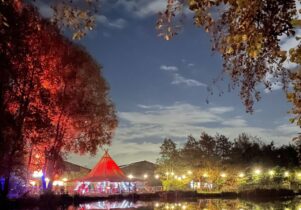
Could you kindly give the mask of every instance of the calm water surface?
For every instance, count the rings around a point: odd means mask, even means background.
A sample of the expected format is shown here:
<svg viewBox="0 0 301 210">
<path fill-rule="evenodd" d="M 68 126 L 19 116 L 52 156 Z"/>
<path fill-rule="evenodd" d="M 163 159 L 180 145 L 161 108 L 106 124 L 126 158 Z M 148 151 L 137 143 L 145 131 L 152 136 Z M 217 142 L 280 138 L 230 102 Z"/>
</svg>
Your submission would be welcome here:
<svg viewBox="0 0 301 210">
<path fill-rule="evenodd" d="M 193 202 L 166 203 L 158 202 L 138 202 L 134 203 L 125 200 L 121 202 L 111 202 L 105 201 L 89 203 L 82 204 L 78 206 L 73 206 L 54 208 L 48 208 L 55 210 L 106 210 L 119 210 L 123 209 L 132 210 L 301 210 L 301 198 L 295 198 L 292 200 L 281 201 L 259 202 L 254 202 L 239 200 L 224 200 L 220 199 L 200 200 Z M 21 210 L 42 210 L 49 209 L 44 207 L 43 208 L 25 209 Z"/>
</svg>

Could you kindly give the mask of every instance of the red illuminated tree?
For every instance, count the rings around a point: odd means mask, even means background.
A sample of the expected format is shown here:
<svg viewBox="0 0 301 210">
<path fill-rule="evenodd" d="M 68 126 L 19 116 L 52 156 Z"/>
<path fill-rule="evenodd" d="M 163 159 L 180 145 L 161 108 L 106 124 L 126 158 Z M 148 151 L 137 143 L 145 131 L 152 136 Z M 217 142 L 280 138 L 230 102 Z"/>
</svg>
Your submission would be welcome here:
<svg viewBox="0 0 301 210">
<path fill-rule="evenodd" d="M 8 193 L 10 176 L 20 170 L 24 175 L 24 168 L 37 165 L 35 161 L 42 161 L 51 178 L 59 169 L 59 164 L 68 152 L 87 153 L 95 154 L 99 146 L 109 144 L 117 123 L 114 107 L 108 97 L 108 87 L 101 74 L 101 68 L 83 48 L 73 44 L 62 36 L 56 26 L 41 18 L 33 7 L 13 3 L 1 5 L 0 13 L 4 15 L 8 24 L 7 28 L 0 28 L 1 39 L 0 44 L 0 62 L 1 68 L 0 79 L 0 176 L 5 177 L 5 187 L 2 193 L 5 197 Z M 35 168 L 29 167 L 32 171 Z"/>
</svg>

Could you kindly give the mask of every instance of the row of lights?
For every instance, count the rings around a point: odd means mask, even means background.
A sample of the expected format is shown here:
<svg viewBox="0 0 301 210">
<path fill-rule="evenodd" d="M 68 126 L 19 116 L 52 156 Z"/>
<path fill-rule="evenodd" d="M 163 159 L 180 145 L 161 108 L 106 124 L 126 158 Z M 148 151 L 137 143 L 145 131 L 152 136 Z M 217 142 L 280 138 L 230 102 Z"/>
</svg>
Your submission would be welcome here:
<svg viewBox="0 0 301 210">
<path fill-rule="evenodd" d="M 63 180 L 54 180 L 53 183 L 54 186 L 62 186 L 69 180 L 66 178 L 61 179 Z M 39 178 L 43 177 L 43 173 L 41 169 L 40 171 L 34 171 L 32 175 L 33 178 Z M 30 184 L 33 186 L 37 185 L 36 184 L 36 181 L 32 180 L 31 182 L 30 180 Z M 50 180 L 47 176 L 45 179 L 46 182 L 49 182 Z"/>
<path fill-rule="evenodd" d="M 129 173 L 128 178 L 131 179 L 135 178 L 131 173 L 130 175 Z M 149 177 L 148 174 L 144 174 L 143 177 L 145 179 L 147 179 Z M 160 177 L 157 173 L 154 177 L 155 179 L 159 179 Z"/>
<path fill-rule="evenodd" d="M 64 178 L 61 180 L 57 180 L 53 181 L 53 186 L 61 186 L 65 185 L 65 184 L 67 180 L 68 179 Z M 36 181 L 32 180 L 29 182 L 32 186 L 35 186 L 37 184 Z M 49 178 L 45 178 L 45 181 L 48 182 L 51 180 Z"/>
<path fill-rule="evenodd" d="M 175 177 L 175 178 L 180 180 L 182 179 L 186 179 L 187 177 L 185 174 L 181 176 L 176 176 L 174 172 L 166 172 L 165 175 L 168 176 L 170 175 Z M 129 174 L 128 177 L 129 179 L 133 179 L 135 177 L 131 174 Z M 155 175 L 154 176 L 155 179 L 159 179 L 160 177 L 161 176 L 157 174 Z M 144 174 L 143 177 L 145 179 L 147 179 L 148 178 L 148 174 Z M 188 172 L 187 170 L 187 174 L 190 175 L 192 174 L 192 171 L 189 170 Z"/>
<path fill-rule="evenodd" d="M 165 209 L 173 209 L 177 208 L 178 210 L 179 207 L 184 210 L 188 208 L 187 207 L 185 204 L 177 203 L 175 204 L 167 204 L 163 205 L 165 206 Z M 155 203 L 155 207 L 160 207 L 161 205 L 159 203 Z"/>
<path fill-rule="evenodd" d="M 171 176 L 178 180 L 186 179 L 187 177 L 185 174 L 181 176 L 177 176 L 174 172 L 167 172 L 164 174 L 168 177 L 169 176 Z M 262 174 L 262 170 L 260 169 L 256 169 L 253 171 L 254 175 L 260 175 Z M 276 172 L 273 170 L 269 170 L 268 173 L 270 176 L 274 176 Z M 245 173 L 241 172 L 236 175 L 240 178 L 241 178 L 245 177 Z M 285 171 L 283 175 L 285 176 L 283 177 L 288 177 L 290 176 L 290 172 L 289 171 Z M 223 172 L 219 174 L 222 178 L 226 178 L 227 176 L 227 174 Z M 203 175 L 204 178 L 208 178 L 209 176 L 209 174 L 205 172 Z M 135 177 L 131 174 L 127 176 L 129 179 L 133 179 Z M 159 179 L 160 177 L 157 173 L 154 177 L 155 179 Z M 192 175 L 192 171 L 188 170 L 187 173 L 188 175 Z M 144 179 L 147 179 L 149 175 L 145 174 L 143 176 Z M 301 172 L 299 172 L 298 174 L 297 172 L 297 176 L 301 178 Z"/>
<path fill-rule="evenodd" d="M 167 172 L 164 174 L 168 177 L 169 176 L 173 176 L 175 179 L 180 180 L 188 178 L 187 177 L 187 176 L 188 175 L 192 175 L 192 171 L 189 170 L 188 172 L 187 170 L 187 175 L 184 175 L 186 174 L 184 174 L 181 176 L 174 175 L 176 174 L 173 172 Z"/>
<path fill-rule="evenodd" d="M 177 176 L 173 173 L 175 172 L 168 172 L 164 173 L 168 176 L 170 175 L 175 177 L 175 178 L 180 180 L 181 179 L 185 179 L 186 177 L 185 175 L 179 176 Z M 257 176 L 262 174 L 262 170 L 260 169 L 256 169 L 253 171 L 254 175 L 258 175 Z M 286 171 L 283 173 L 284 177 L 289 177 L 291 175 L 289 171 Z M 270 176 L 274 176 L 276 172 L 273 170 L 269 170 L 268 173 Z M 245 173 L 241 172 L 236 175 L 240 178 L 241 178 L 245 177 Z M 227 176 L 227 174 L 223 172 L 219 174 L 222 178 L 226 178 Z M 203 175 L 204 178 L 208 178 L 209 176 L 209 174 L 205 172 Z M 297 172 L 299 173 L 296 173 L 297 177 L 301 178 L 301 172 Z M 190 171 L 186 172 L 190 175 L 193 173 Z"/>
<path fill-rule="evenodd" d="M 174 172 L 166 172 L 165 175 L 167 176 L 172 175 L 170 176 L 175 176 Z M 192 171 L 188 170 L 187 173 L 189 175 L 193 174 L 192 173 Z"/>
</svg>

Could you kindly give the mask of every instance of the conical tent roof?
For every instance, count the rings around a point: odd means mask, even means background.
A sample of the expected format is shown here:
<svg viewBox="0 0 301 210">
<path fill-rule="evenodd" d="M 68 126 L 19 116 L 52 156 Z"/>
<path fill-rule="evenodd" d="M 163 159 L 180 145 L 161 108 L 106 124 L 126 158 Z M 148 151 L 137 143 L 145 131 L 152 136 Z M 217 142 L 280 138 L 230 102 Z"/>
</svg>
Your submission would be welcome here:
<svg viewBox="0 0 301 210">
<path fill-rule="evenodd" d="M 128 181 L 128 179 L 123 172 L 109 154 L 106 150 L 105 153 L 98 163 L 97 163 L 88 175 L 80 180 L 81 181 L 99 182 L 104 181 L 119 182 L 124 181 Z"/>
</svg>

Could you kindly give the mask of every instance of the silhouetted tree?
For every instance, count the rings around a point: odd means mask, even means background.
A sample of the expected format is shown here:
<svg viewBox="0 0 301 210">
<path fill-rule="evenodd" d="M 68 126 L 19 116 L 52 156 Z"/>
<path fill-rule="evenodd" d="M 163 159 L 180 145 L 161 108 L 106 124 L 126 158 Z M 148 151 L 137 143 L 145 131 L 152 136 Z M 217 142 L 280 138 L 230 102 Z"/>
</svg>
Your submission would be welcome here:
<svg viewBox="0 0 301 210">
<path fill-rule="evenodd" d="M 203 154 L 199 143 L 193 136 L 189 135 L 187 138 L 187 140 L 181 150 L 181 154 L 182 160 L 187 164 L 185 165 L 189 164 L 189 167 L 194 168 L 199 167 L 202 162 L 202 160 Z"/>
<path fill-rule="evenodd" d="M 216 151 L 216 142 L 214 138 L 205 132 L 202 132 L 199 141 L 199 143 L 202 154 L 202 160 L 203 164 L 208 165 L 209 163 L 213 163 L 217 160 Z"/>
<path fill-rule="evenodd" d="M 218 134 L 215 136 L 216 146 L 216 153 L 218 157 L 219 157 L 222 162 L 229 160 L 233 143 L 228 140 L 230 139 L 223 135 Z"/>
</svg>

